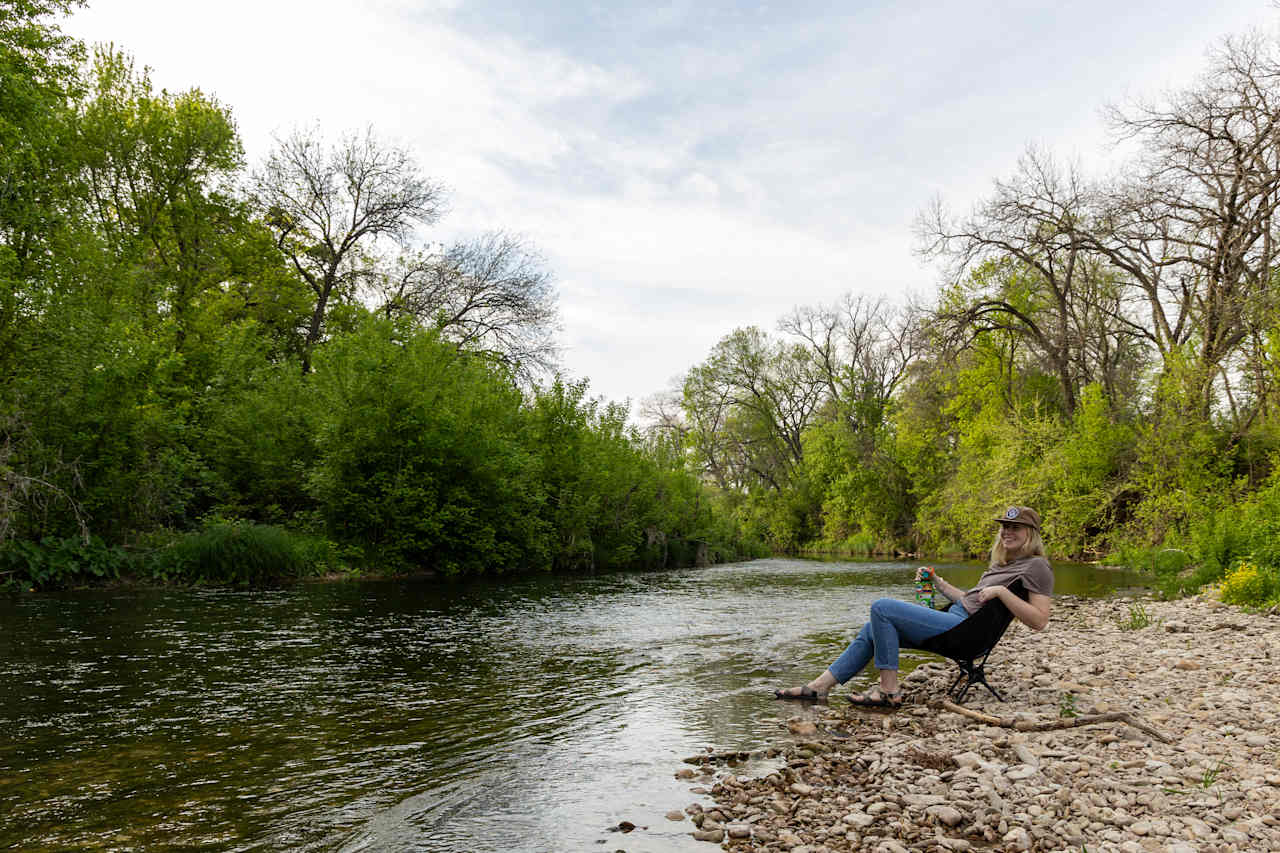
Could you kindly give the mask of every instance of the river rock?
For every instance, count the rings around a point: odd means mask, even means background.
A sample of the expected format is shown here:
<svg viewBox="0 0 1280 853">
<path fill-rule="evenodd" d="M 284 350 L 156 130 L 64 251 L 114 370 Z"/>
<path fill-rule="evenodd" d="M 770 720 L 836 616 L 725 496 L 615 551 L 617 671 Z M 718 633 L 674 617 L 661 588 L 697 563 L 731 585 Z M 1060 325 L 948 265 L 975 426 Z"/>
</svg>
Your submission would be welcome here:
<svg viewBox="0 0 1280 853">
<path fill-rule="evenodd" d="M 1007 844 L 1017 851 L 1026 851 L 1030 849 L 1031 845 L 1031 838 L 1027 831 L 1021 827 L 1016 827 L 1005 834 L 1002 839 Z"/>
<path fill-rule="evenodd" d="M 1018 743 L 1013 746 L 1013 750 L 1023 764 L 1033 767 L 1039 767 L 1039 761 L 1035 754 L 1026 744 Z"/>
<path fill-rule="evenodd" d="M 1280 740 L 1280 710 L 1271 698 L 1280 693 L 1280 633 L 1275 618 L 1224 608 L 1211 624 L 1235 624 L 1240 630 L 1217 630 L 1209 644 L 1160 629 L 1125 631 L 1119 627 L 1128 615 L 1128 601 L 1058 597 L 1049 629 L 1032 633 L 1015 624 L 1002 640 L 1000 660 L 990 676 L 1007 701 L 1002 704 L 975 691 L 966 702 L 972 709 L 1032 724 L 1061 721 L 1062 684 L 1078 689 L 1082 712 L 1126 711 L 1156 734 L 1119 722 L 1047 731 L 1021 731 L 986 724 L 927 705 L 942 697 L 952 670 L 923 665 L 903 678 L 911 694 L 910 707 L 881 719 L 838 706 L 815 706 L 811 718 L 817 734 L 755 751 L 778 761 L 758 776 L 719 777 L 709 794 L 730 825 L 751 824 L 751 839 L 731 839 L 734 850 L 821 851 L 828 853 L 905 849 L 925 853 L 981 848 L 996 850 L 1108 850 L 1114 853 L 1212 851 L 1242 853 L 1280 848 L 1280 763 L 1272 746 Z M 1208 598 L 1167 602 L 1143 601 L 1156 626 L 1180 623 L 1205 631 Z M 1199 668 L 1177 667 L 1179 661 L 1193 661 Z"/>
<path fill-rule="evenodd" d="M 724 839 L 725 834 L 723 830 L 717 829 L 715 830 L 699 830 L 692 833 L 694 840 L 703 841 L 720 844 Z"/>
<path fill-rule="evenodd" d="M 683 821 L 686 816 L 684 812 L 677 810 L 666 812 L 666 819 L 672 821 Z"/>
<path fill-rule="evenodd" d="M 927 813 L 932 815 L 937 818 L 940 822 L 949 827 L 953 827 L 959 824 L 964 818 L 963 814 L 955 808 L 945 805 L 934 805 L 926 809 Z"/>
</svg>

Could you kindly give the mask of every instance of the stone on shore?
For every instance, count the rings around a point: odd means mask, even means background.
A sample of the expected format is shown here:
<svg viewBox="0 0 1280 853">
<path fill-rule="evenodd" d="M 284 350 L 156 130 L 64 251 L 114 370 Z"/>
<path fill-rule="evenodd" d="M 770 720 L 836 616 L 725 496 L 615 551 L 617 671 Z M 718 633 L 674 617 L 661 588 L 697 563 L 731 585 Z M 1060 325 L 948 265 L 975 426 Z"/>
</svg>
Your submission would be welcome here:
<svg viewBox="0 0 1280 853">
<path fill-rule="evenodd" d="M 1057 597 L 1050 627 L 1035 633 L 1015 623 L 990 659 L 988 676 L 1007 702 L 973 691 L 966 706 L 1008 721 L 994 726 L 927 704 L 940 699 L 953 674 L 950 662 L 927 662 L 902 677 L 908 696 L 904 709 L 889 715 L 837 705 L 816 707 L 810 716 L 779 721 L 779 744 L 754 754 L 767 756 L 756 776 L 740 775 L 751 765 L 705 764 L 696 790 L 710 799 L 685 809 L 699 829 L 692 836 L 733 850 L 790 853 L 1000 851 L 1108 851 L 1112 853 L 1243 853 L 1280 847 L 1280 614 L 1240 612 L 1203 597 L 1173 602 L 1143 601 L 1151 624 L 1132 630 L 1127 599 L 1095 600 Z M 1117 721 L 1038 731 L 1033 726 L 1079 720 L 1078 715 L 1126 712 L 1140 727 Z"/>
</svg>

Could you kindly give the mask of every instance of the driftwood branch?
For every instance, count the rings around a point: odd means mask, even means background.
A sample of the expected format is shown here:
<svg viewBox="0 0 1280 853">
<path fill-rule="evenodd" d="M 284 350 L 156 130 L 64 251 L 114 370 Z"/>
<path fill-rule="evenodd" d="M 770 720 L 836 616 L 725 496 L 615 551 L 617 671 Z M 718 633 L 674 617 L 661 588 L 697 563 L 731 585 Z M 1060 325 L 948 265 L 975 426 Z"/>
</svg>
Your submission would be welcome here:
<svg viewBox="0 0 1280 853">
<path fill-rule="evenodd" d="M 963 707 L 948 700 L 944 700 L 936 705 L 945 710 L 965 716 L 993 726 L 1028 732 L 1059 730 L 1111 722 L 1122 722 L 1139 730 L 1164 743 L 1171 743 L 1169 737 L 1127 712 L 1113 712 L 1079 716 L 1054 720 L 1028 721 L 995 716 Z"/>
</svg>

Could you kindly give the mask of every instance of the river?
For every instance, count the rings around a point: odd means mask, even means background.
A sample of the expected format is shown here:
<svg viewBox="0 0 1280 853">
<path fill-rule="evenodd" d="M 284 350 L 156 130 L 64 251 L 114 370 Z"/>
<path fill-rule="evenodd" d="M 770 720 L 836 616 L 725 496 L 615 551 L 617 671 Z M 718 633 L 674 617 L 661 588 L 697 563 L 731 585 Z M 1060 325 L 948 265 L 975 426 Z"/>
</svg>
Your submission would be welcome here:
<svg viewBox="0 0 1280 853">
<path fill-rule="evenodd" d="M 782 721 L 798 706 L 771 700 L 771 690 L 815 676 L 843 649 L 878 596 L 912 598 L 912 563 L 763 560 L 699 569 L 577 577 L 545 576 L 459 583 L 379 581 L 306 584 L 267 591 L 120 588 L 0 597 L 0 848 L 31 850 L 149 849 L 399 851 L 703 851 L 688 822 L 669 822 L 663 815 L 699 799 L 674 774 L 683 758 L 707 747 L 752 749 L 779 739 Z M 1132 575 L 1091 566 L 1058 564 L 1057 592 L 1110 595 L 1138 583 Z M 940 573 L 962 587 L 977 579 L 978 564 L 935 563 Z M 624 820 L 639 827 L 627 835 L 613 830 Z"/>
</svg>

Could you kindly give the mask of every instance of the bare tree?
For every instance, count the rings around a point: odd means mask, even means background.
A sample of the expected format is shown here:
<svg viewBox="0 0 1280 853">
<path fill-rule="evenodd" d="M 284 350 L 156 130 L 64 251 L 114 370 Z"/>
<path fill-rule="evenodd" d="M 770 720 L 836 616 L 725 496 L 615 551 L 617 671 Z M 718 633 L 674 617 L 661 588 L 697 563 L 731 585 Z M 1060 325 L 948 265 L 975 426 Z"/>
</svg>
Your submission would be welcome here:
<svg viewBox="0 0 1280 853">
<path fill-rule="evenodd" d="M 405 247 L 416 225 L 433 223 L 440 215 L 444 194 L 443 186 L 424 177 L 408 151 L 379 141 L 370 130 L 345 135 L 334 145 L 327 144 L 315 129 L 297 130 L 282 139 L 252 179 L 252 196 L 277 238 L 278 244 L 316 297 L 305 335 L 302 370 L 309 371 L 311 352 L 323 336 L 326 313 L 334 301 L 354 298 L 361 283 L 372 277 L 374 245 L 385 240 Z"/>
<path fill-rule="evenodd" d="M 684 377 L 680 377 L 671 389 L 653 394 L 643 400 L 640 407 L 639 414 L 645 432 L 659 435 L 674 445 L 683 446 L 687 440 L 690 429 L 689 421 L 682 407 L 682 390 L 684 383 Z"/>
<path fill-rule="evenodd" d="M 881 426 L 894 391 L 902 381 L 914 356 L 918 341 L 915 319 L 910 309 L 890 307 L 884 300 L 846 293 L 837 304 L 799 307 L 780 321 L 779 329 L 802 340 L 813 355 L 814 363 L 828 396 L 850 428 L 857 432 L 871 431 Z"/>
<path fill-rule="evenodd" d="M 409 315 L 425 326 L 435 327 L 461 348 L 483 354 L 506 366 L 518 377 L 526 381 L 555 367 L 559 353 L 554 337 L 558 330 L 557 293 L 540 256 L 517 237 L 494 231 L 469 242 L 460 243 L 440 254 L 424 252 L 403 256 L 393 273 L 380 278 L 377 290 L 386 316 Z"/>
<path fill-rule="evenodd" d="M 1138 139 L 1144 147 L 1135 176 L 1108 194 L 1098 226 L 1083 232 L 1092 247 L 1132 279 L 1146 301 L 1150 330 L 1143 330 L 1167 361 L 1192 346 L 1197 364 L 1194 393 L 1203 414 L 1212 406 L 1214 381 L 1227 375 L 1223 369 L 1249 338 L 1275 319 L 1276 297 L 1272 284 L 1277 206 L 1280 202 L 1280 47 L 1276 40 L 1255 35 L 1225 41 L 1196 86 L 1170 96 L 1161 104 L 1139 104 L 1130 110 L 1111 109 L 1110 117 L 1119 135 Z"/>
<path fill-rule="evenodd" d="M 1094 195 L 1074 168 L 1062 169 L 1050 155 L 1032 148 L 1024 154 L 1012 179 L 996 181 L 994 194 L 965 218 L 949 217 L 938 203 L 917 221 L 921 253 L 926 257 L 947 259 L 959 298 L 941 306 L 936 316 L 954 337 L 1004 330 L 1028 342 L 1058 381 L 1065 412 L 1074 412 L 1081 385 L 1098 379 L 1115 386 L 1118 353 L 1131 352 L 1130 340 L 1142 327 L 1124 313 L 1116 277 L 1108 272 L 1087 235 L 1094 218 Z"/>
</svg>

